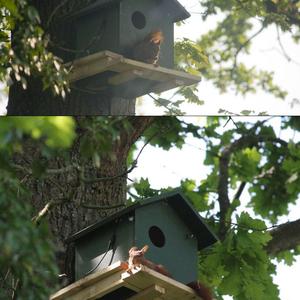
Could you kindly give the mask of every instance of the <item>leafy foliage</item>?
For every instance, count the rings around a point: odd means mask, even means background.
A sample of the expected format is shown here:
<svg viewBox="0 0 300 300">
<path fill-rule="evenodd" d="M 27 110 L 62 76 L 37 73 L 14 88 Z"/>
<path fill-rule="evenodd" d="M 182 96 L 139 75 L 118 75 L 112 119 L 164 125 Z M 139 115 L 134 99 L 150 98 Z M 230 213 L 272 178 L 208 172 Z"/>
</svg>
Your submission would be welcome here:
<svg viewBox="0 0 300 300">
<path fill-rule="evenodd" d="M 273 284 L 271 275 L 275 273 L 275 269 L 264 249 L 264 247 L 271 238 L 269 234 L 265 232 L 266 228 L 263 221 L 251 218 L 248 213 L 242 213 L 237 219 L 237 224 L 236 228 L 229 232 L 223 243 L 219 243 L 206 253 L 200 254 L 199 270 L 202 278 L 213 286 L 217 286 L 219 295 L 228 294 L 234 296 L 234 299 L 278 299 L 278 290 L 277 286 Z"/>
<path fill-rule="evenodd" d="M 0 119 L 0 212 L 0 241 L 1 247 L 0 264 L 1 268 L 0 277 L 0 299 L 10 299 L 13 295 L 18 299 L 44 299 L 48 298 L 50 291 L 49 286 L 56 282 L 57 278 L 57 270 L 54 257 L 54 250 L 48 228 L 46 223 L 42 223 L 37 227 L 32 220 L 33 215 L 32 208 L 30 204 L 31 191 L 24 189 L 21 183 L 16 177 L 16 173 L 11 162 L 12 155 L 16 153 L 22 153 L 22 143 L 29 137 L 40 143 L 36 144 L 41 147 L 46 155 L 54 154 L 53 149 L 70 147 L 75 137 L 74 130 L 75 124 L 71 118 L 65 117 L 34 117 L 30 118 L 14 117 Z"/>
<path fill-rule="evenodd" d="M 96 117 L 91 119 L 89 118 L 83 118 L 79 120 L 79 125 L 85 128 L 85 132 L 80 141 L 80 150 L 83 160 L 86 161 L 92 158 L 94 165 L 100 168 L 101 163 L 101 159 L 105 157 L 109 157 L 113 160 L 116 160 L 116 156 L 113 151 L 112 144 L 120 140 L 120 132 L 124 129 L 124 134 L 128 134 L 130 130 L 131 126 L 129 122 L 121 117 L 109 118 L 111 117 Z"/>
<path fill-rule="evenodd" d="M 14 294 L 17 299 L 46 299 L 50 292 L 45 283 L 50 282 L 55 282 L 56 269 L 53 251 L 53 246 L 50 239 L 47 226 L 43 224 L 37 228 L 31 221 L 31 208 L 28 199 L 28 192 L 24 191 L 17 180 L 11 179 L 6 172 L 1 172 L 0 179 L 0 210 L 5 213 L 0 215 L 0 238 L 1 250 L 0 263 L 1 267 L 0 280 L 2 286 L 0 290 L 0 299 L 9 299 L 11 294 Z"/>
<path fill-rule="evenodd" d="M 66 68 L 62 65 L 62 61 L 48 50 L 48 39 L 40 25 L 41 21 L 37 10 L 25 0 L 4 0 L 0 1 L 1 6 L 0 21 L 0 50 L 1 54 L 0 61 L 0 80 L 5 81 L 9 75 L 21 83 L 22 87 L 26 90 L 28 76 L 37 76 L 42 79 L 44 89 L 51 88 L 55 94 L 65 97 L 68 90 L 68 86 L 66 78 L 68 72 Z M 13 37 L 13 45 L 11 41 L 11 34 Z"/>
<path fill-rule="evenodd" d="M 202 56 L 198 58 L 196 54 L 185 57 L 188 72 L 192 66 L 197 68 L 205 78 L 212 81 L 221 92 L 227 92 L 230 88 L 234 88 L 236 92 L 244 95 L 251 92 L 256 92 L 258 86 L 264 90 L 273 94 L 277 97 L 282 98 L 286 97 L 286 92 L 280 89 L 273 81 L 273 74 L 266 71 L 258 71 L 255 66 L 248 67 L 243 63 L 238 61 L 238 55 L 242 52 L 249 54 L 250 44 L 251 39 L 248 35 L 249 31 L 254 27 L 251 18 L 259 14 L 256 7 L 249 11 L 246 3 L 244 7 L 239 1 L 227 1 L 225 5 L 217 1 L 208 1 L 201 4 L 207 9 L 203 18 L 204 20 L 209 16 L 217 13 L 219 7 L 225 17 L 217 24 L 216 28 L 201 36 L 196 44 L 198 49 L 204 49 L 208 57 Z M 189 46 L 185 46 L 184 52 L 180 45 L 175 48 L 182 55 L 193 46 L 193 42 L 185 40 L 185 44 L 191 43 Z M 177 54 L 179 64 L 182 63 L 180 59 L 181 55 Z M 201 69 L 198 65 L 197 62 L 202 62 Z M 267 26 L 264 24 L 259 32 Z M 199 56 L 203 51 L 198 50 Z"/>
<path fill-rule="evenodd" d="M 66 148 L 70 147 L 75 137 L 74 130 L 75 124 L 72 118 L 64 117 L 33 117 L 31 118 L 15 117 L 0 118 L 0 148 L 8 148 L 11 150 L 15 150 L 21 146 L 19 142 L 23 137 L 24 135 L 28 135 L 35 139 L 42 139 L 45 141 L 45 145 L 51 148 L 59 147 Z"/>
<path fill-rule="evenodd" d="M 282 99 L 286 98 L 287 92 L 276 83 L 274 81 L 274 73 L 264 70 L 260 70 L 259 66 L 253 65 L 245 64 L 242 59 L 246 55 L 251 55 L 251 46 L 256 36 L 273 26 L 284 32 L 288 32 L 297 44 L 299 42 L 300 32 L 299 1 L 276 1 L 271 0 L 263 1 L 246 1 L 232 0 L 228 1 L 210 0 L 199 1 L 199 5 L 203 22 L 207 22 L 209 18 L 217 16 L 219 20 L 214 28 L 203 34 L 195 41 L 190 40 L 185 38 L 177 42 L 175 46 L 175 59 L 177 68 L 182 69 L 193 74 L 200 73 L 203 78 L 213 83 L 216 88 L 222 93 L 233 90 L 238 94 L 244 95 L 257 92 L 261 90 L 271 94 L 275 97 Z M 202 101 L 195 102 L 195 98 L 193 94 L 184 94 L 186 100 L 202 105 Z M 246 115 L 253 113 L 251 110 L 246 111 L 242 111 L 241 114 Z M 258 112 L 262 115 L 266 112 Z"/>
</svg>

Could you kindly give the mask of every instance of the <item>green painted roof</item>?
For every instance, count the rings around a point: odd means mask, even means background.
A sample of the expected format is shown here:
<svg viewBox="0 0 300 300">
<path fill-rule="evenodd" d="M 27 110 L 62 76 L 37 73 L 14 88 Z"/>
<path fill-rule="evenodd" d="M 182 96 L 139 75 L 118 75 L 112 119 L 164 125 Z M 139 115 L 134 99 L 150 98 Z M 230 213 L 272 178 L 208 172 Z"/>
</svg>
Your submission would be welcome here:
<svg viewBox="0 0 300 300">
<path fill-rule="evenodd" d="M 188 201 L 183 195 L 182 193 L 177 190 L 173 191 L 174 192 L 165 193 L 159 196 L 141 200 L 130 206 L 80 231 L 68 238 L 67 242 L 73 242 L 83 237 L 97 229 L 125 215 L 133 213 L 134 210 L 138 209 L 143 206 L 152 204 L 159 201 L 167 201 L 169 205 L 173 208 L 175 212 L 182 220 L 188 227 L 193 233 L 196 237 L 198 242 L 198 250 L 205 248 L 215 243 L 218 239 L 205 223 L 199 214 L 192 206 Z"/>
<path fill-rule="evenodd" d="M 173 22 L 176 22 L 181 21 L 190 17 L 190 13 L 176 0 L 161 0 L 162 8 L 164 9 L 168 8 L 168 11 L 172 13 Z M 84 8 L 83 8 L 72 15 L 73 17 L 78 16 L 80 16 L 102 7 L 111 5 L 116 4 L 122 1 L 127 1 L 125 0 L 94 0 L 88 5 Z M 137 0 L 140 1 L 147 1 L 145 0 Z"/>
</svg>

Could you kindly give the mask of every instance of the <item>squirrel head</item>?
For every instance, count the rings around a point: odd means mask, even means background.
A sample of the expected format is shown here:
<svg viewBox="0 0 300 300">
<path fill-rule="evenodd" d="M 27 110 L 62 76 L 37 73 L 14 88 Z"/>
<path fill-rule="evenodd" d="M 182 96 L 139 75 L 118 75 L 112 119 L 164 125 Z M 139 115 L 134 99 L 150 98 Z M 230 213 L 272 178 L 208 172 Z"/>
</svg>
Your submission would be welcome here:
<svg viewBox="0 0 300 300">
<path fill-rule="evenodd" d="M 149 36 L 150 38 L 150 42 L 152 42 L 156 44 L 159 44 L 163 42 L 164 40 L 164 36 L 162 31 L 160 30 L 156 30 L 152 32 L 151 32 Z"/>
<path fill-rule="evenodd" d="M 131 248 L 130 247 L 129 254 L 131 256 L 138 257 L 143 256 L 146 251 L 147 251 L 149 247 L 150 246 L 146 245 L 140 250 L 137 250 L 139 249 L 135 246 Z"/>
</svg>

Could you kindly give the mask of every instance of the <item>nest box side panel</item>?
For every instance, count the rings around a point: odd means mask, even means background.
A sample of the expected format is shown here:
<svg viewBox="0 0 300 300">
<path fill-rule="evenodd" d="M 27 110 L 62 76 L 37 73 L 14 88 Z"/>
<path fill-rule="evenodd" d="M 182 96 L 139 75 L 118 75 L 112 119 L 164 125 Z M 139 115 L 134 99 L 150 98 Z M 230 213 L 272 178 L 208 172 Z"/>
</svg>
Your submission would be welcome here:
<svg viewBox="0 0 300 300">
<path fill-rule="evenodd" d="M 163 4 L 164 1 L 160 0 L 146 0 L 142 1 L 130 0 L 121 1 L 120 6 L 120 43 L 121 53 L 128 57 L 131 57 L 134 46 L 141 42 L 150 33 L 156 30 L 161 30 L 164 35 L 164 41 L 161 47 L 160 54 L 159 65 L 169 68 L 173 68 L 174 55 L 173 52 L 174 37 L 173 30 L 173 23 L 171 17 Z"/>
<path fill-rule="evenodd" d="M 119 52 L 119 5 L 113 5 L 111 6 L 102 8 L 88 14 L 78 17 L 75 28 L 76 32 L 76 49 L 79 50 L 77 57 L 81 57 L 104 50 L 109 50 L 115 52 Z"/>
<path fill-rule="evenodd" d="M 146 244 L 149 245 L 149 249 L 145 256 L 147 258 L 155 263 L 164 265 L 171 274 L 174 279 L 184 283 L 188 283 L 197 279 L 197 240 L 193 237 L 192 233 L 181 218 L 179 218 L 173 208 L 165 201 L 161 201 L 153 204 L 146 205 L 136 209 L 135 231 L 136 239 L 136 244 L 139 248 Z"/>
<path fill-rule="evenodd" d="M 94 269 L 101 260 L 101 262 L 97 268 L 93 272 L 100 270 L 118 261 L 126 261 L 128 258 L 128 249 L 132 246 L 134 237 L 134 229 L 133 222 L 127 217 L 125 217 L 117 223 L 111 222 L 103 227 L 99 228 L 76 241 L 75 244 L 75 279 L 77 280 L 88 275 L 87 273 Z M 114 239 L 115 234 L 115 240 L 114 249 L 108 249 L 109 241 Z"/>
</svg>

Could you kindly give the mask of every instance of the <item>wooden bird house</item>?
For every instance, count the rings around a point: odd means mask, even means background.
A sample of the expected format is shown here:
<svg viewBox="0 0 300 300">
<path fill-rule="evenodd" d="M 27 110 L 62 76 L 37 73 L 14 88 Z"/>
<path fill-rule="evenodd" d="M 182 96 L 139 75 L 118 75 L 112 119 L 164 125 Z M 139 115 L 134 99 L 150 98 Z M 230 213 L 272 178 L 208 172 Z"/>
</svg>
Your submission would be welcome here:
<svg viewBox="0 0 300 300">
<path fill-rule="evenodd" d="M 89 2 L 92 3 L 77 11 L 73 16 L 75 20 L 75 28 L 76 36 L 75 49 L 85 49 L 82 53 L 78 53 L 77 57 L 80 57 L 99 52 L 104 50 L 108 50 L 125 56 L 131 58 L 132 51 L 137 43 L 141 42 L 148 34 L 156 30 L 162 30 L 164 37 L 164 41 L 161 47 L 159 65 L 168 68 L 173 68 L 173 62 L 174 56 L 173 52 L 174 44 L 174 23 L 188 18 L 190 15 L 178 1 L 173 0 L 95 0 Z"/>
<path fill-rule="evenodd" d="M 68 242 L 74 242 L 75 246 L 75 279 L 77 280 L 90 274 L 108 267 L 113 263 L 120 261 L 126 261 L 128 258 L 128 250 L 133 246 L 141 247 L 145 245 L 150 247 L 145 257 L 155 263 L 164 265 L 171 274 L 174 279 L 183 283 L 188 283 L 197 279 L 198 259 L 198 251 L 215 243 L 217 239 L 199 215 L 184 197 L 181 193 L 173 192 L 161 196 L 139 201 L 135 204 L 113 215 L 108 218 L 85 229 L 77 233 L 70 238 Z"/>
<path fill-rule="evenodd" d="M 88 4 L 73 11 L 62 19 L 62 25 L 69 23 L 68 35 L 62 31 L 60 39 L 62 43 L 67 43 L 68 47 L 75 50 L 62 58 L 73 68 L 70 78 L 71 86 L 91 94 L 104 94 L 106 98 L 111 96 L 132 99 L 152 92 L 158 93 L 184 85 L 194 84 L 200 82 L 201 77 L 174 70 L 174 23 L 188 18 L 190 15 L 178 1 L 173 0 L 94 0 Z M 152 32 L 160 30 L 164 38 L 160 46 L 158 61 L 154 64 L 136 57 L 134 53 L 140 43 Z"/>
</svg>

